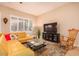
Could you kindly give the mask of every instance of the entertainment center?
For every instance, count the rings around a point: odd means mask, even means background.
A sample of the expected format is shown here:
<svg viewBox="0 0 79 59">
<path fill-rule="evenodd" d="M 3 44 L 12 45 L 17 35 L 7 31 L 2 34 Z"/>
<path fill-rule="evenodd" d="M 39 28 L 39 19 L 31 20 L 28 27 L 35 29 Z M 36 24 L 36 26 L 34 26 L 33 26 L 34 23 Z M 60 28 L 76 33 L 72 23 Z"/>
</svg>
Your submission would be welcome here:
<svg viewBox="0 0 79 59">
<path fill-rule="evenodd" d="M 44 39 L 48 41 L 59 43 L 59 39 L 60 35 L 61 34 L 57 33 L 57 22 L 52 23 L 44 24 L 43 28 L 44 26 L 43 38 Z"/>
</svg>

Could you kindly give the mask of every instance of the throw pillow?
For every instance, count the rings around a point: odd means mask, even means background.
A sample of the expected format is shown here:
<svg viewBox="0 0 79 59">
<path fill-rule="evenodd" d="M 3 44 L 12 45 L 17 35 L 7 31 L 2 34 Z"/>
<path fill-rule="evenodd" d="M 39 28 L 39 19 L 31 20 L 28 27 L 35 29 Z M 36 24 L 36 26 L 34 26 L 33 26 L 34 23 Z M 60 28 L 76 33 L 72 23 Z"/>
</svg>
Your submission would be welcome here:
<svg viewBox="0 0 79 59">
<path fill-rule="evenodd" d="M 17 36 L 14 34 L 10 34 L 11 40 L 13 40 L 17 39 Z"/>
<path fill-rule="evenodd" d="M 7 41 L 11 40 L 10 34 L 5 34 L 6 41 Z"/>
</svg>

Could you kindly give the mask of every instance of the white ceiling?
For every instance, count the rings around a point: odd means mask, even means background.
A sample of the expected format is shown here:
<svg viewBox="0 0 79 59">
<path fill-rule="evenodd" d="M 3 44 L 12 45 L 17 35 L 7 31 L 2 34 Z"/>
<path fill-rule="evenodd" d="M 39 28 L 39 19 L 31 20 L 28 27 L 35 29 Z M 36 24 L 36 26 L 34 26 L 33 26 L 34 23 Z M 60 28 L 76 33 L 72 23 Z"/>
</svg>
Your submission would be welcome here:
<svg viewBox="0 0 79 59">
<path fill-rule="evenodd" d="M 0 4 L 14 9 L 24 12 L 37 16 L 49 11 L 61 6 L 62 5 L 66 4 L 66 2 L 62 3 L 64 2 L 24 2 L 21 4 L 18 2 L 1 2 Z"/>
</svg>

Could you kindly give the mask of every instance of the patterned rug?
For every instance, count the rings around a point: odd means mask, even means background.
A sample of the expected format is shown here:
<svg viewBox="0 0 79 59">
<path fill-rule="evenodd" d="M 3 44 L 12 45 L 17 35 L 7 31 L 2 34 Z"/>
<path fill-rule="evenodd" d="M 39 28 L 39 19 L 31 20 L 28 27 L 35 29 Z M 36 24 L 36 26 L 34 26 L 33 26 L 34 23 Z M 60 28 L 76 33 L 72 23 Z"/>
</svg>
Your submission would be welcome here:
<svg viewBox="0 0 79 59">
<path fill-rule="evenodd" d="M 34 51 L 36 56 L 64 56 L 65 55 L 65 51 L 62 47 L 61 49 L 58 43 L 56 43 L 44 40 L 43 42 L 45 42 L 46 46 L 43 48 L 37 51 Z M 24 45 L 27 47 L 27 44 Z"/>
<path fill-rule="evenodd" d="M 36 56 L 64 56 L 65 54 L 65 52 L 63 48 L 59 48 L 61 47 L 57 44 L 59 43 L 48 42 L 50 41 L 45 41 L 46 45 L 46 47 L 45 47 L 39 51 L 34 52 L 36 53 Z"/>
</svg>

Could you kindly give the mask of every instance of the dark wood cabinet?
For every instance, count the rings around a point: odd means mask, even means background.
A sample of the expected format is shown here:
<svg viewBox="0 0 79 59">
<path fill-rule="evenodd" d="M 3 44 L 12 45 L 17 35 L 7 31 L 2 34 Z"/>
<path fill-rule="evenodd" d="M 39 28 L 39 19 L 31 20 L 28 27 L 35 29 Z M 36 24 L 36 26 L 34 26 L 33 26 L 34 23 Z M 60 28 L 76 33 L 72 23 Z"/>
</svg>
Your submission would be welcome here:
<svg viewBox="0 0 79 59">
<path fill-rule="evenodd" d="M 60 35 L 59 33 L 54 34 L 54 33 L 43 32 L 43 39 L 47 40 L 48 41 L 59 43 L 59 42 L 60 37 L 59 39 Z"/>
<path fill-rule="evenodd" d="M 43 37 L 42 35 L 43 39 L 44 39 L 49 41 L 58 43 L 60 40 L 60 35 L 61 34 L 57 33 L 57 22 L 52 23 L 44 24 L 44 28 Z"/>
</svg>

